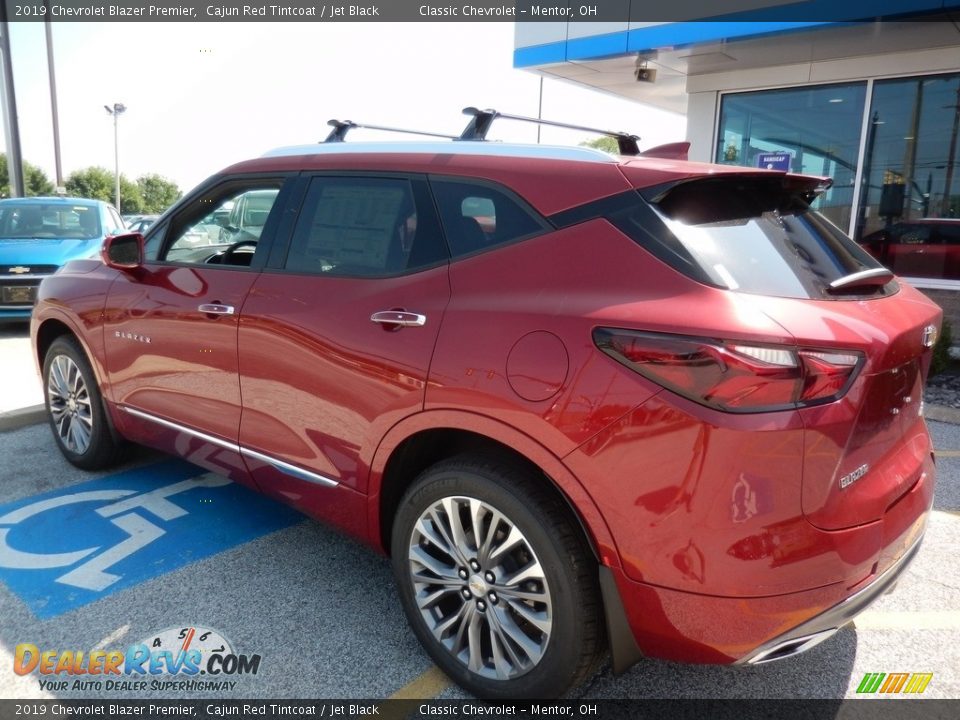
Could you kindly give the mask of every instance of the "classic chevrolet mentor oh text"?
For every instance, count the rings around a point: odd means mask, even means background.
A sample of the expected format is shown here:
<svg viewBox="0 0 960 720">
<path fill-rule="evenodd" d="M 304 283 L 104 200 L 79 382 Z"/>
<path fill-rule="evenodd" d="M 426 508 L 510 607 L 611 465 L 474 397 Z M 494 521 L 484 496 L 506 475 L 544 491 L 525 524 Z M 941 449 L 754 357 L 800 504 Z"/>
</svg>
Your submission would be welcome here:
<svg viewBox="0 0 960 720">
<path fill-rule="evenodd" d="M 470 691 L 490 699 L 560 695 L 586 678 L 608 651 L 618 672 L 645 656 L 704 663 L 760 663 L 796 654 L 826 639 L 890 587 L 918 550 L 934 491 L 934 456 L 923 416 L 922 389 L 942 315 L 937 307 L 882 266 L 811 207 L 830 180 L 773 171 L 685 162 L 677 146 L 639 153 L 634 137 L 615 133 L 622 153 L 480 142 L 496 112 L 475 110 L 462 142 L 352 144 L 337 142 L 355 123 L 337 123 L 328 143 L 282 149 L 223 170 L 171 208 L 145 233 L 107 238 L 101 260 L 76 260 L 42 282 L 31 331 L 56 443 L 71 463 L 90 470 L 111 464 L 127 440 L 175 453 L 334 525 L 391 556 L 402 603 L 413 631 L 442 670 Z"/>
</svg>

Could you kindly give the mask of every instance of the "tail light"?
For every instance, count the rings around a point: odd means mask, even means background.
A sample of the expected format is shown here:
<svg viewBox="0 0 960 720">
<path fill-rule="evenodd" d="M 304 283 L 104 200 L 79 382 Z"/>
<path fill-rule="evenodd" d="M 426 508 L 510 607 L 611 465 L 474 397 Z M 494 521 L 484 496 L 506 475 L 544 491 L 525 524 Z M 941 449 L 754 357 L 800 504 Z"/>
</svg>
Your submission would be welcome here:
<svg viewBox="0 0 960 720">
<path fill-rule="evenodd" d="M 863 356 L 858 352 L 820 349 L 800 349 L 787 346 L 765 346 L 600 327 L 593 332 L 594 341 L 598 348 L 616 360 L 654 382 L 697 403 L 727 412 L 765 412 L 828 403 L 842 397 L 849 387 L 862 363 Z"/>
</svg>

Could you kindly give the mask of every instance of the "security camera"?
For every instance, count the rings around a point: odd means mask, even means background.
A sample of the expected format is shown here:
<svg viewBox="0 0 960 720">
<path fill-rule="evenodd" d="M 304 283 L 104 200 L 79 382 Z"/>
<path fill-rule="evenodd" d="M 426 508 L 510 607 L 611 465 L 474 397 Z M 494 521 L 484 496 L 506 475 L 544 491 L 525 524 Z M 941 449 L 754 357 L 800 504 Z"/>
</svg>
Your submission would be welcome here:
<svg viewBox="0 0 960 720">
<path fill-rule="evenodd" d="M 647 59 L 638 56 L 636 63 L 635 75 L 637 82 L 643 82 L 654 83 L 656 78 L 657 71 L 648 67 Z"/>
</svg>

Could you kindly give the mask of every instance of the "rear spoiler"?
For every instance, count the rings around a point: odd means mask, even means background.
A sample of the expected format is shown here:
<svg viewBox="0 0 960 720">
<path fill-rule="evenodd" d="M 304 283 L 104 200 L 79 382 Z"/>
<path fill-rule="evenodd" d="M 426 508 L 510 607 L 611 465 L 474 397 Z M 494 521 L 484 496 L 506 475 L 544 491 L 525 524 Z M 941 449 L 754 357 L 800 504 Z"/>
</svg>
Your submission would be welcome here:
<svg viewBox="0 0 960 720">
<path fill-rule="evenodd" d="M 690 146 L 690 142 L 684 141 L 664 144 L 639 152 L 639 156 L 657 158 L 687 161 Z"/>
<path fill-rule="evenodd" d="M 833 185 L 832 178 L 770 171 L 737 172 L 733 171 L 689 177 L 639 190 L 645 200 L 658 206 L 668 217 L 694 224 L 725 221 L 760 215 L 767 211 L 791 212 L 805 209 L 823 192 Z"/>
</svg>

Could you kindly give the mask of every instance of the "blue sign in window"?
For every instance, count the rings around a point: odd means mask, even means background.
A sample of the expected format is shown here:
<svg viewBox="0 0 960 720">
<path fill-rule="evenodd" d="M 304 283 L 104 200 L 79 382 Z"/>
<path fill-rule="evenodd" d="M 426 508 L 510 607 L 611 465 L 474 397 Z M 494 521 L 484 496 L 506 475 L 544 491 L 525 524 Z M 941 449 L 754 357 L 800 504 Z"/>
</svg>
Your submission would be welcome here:
<svg viewBox="0 0 960 720">
<path fill-rule="evenodd" d="M 792 155 L 789 153 L 759 153 L 757 156 L 757 167 L 770 170 L 778 170 L 788 172 L 791 170 Z"/>
</svg>

